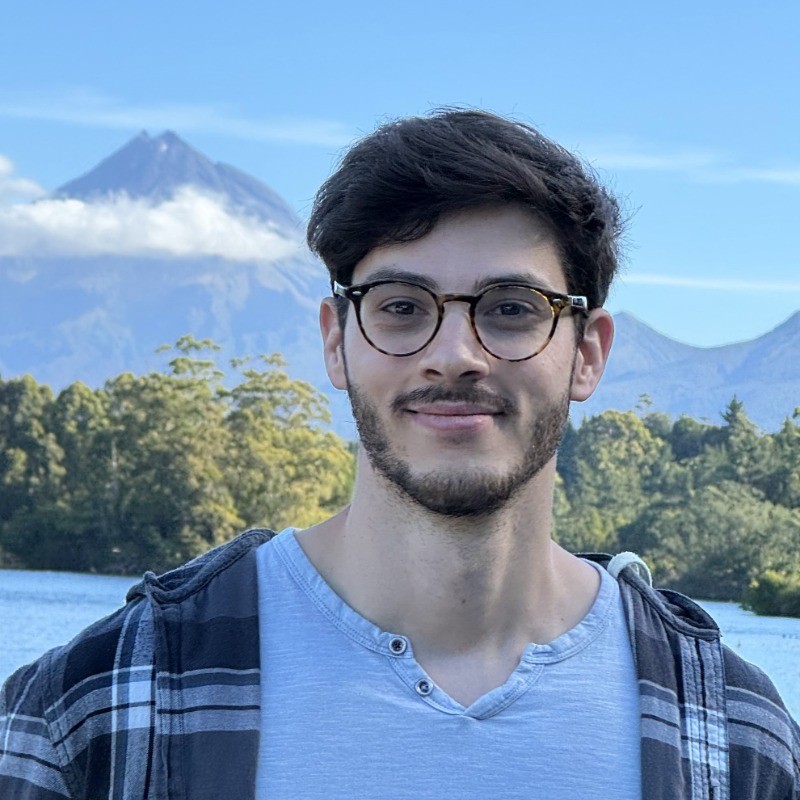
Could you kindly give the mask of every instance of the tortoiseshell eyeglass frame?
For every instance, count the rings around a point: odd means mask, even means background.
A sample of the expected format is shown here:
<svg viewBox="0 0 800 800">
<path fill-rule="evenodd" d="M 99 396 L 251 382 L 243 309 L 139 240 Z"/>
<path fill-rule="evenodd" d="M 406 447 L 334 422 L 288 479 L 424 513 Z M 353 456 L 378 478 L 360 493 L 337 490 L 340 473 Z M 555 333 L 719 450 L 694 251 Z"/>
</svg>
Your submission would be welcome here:
<svg viewBox="0 0 800 800">
<path fill-rule="evenodd" d="M 542 352 L 553 338 L 561 314 L 568 310 L 576 310 L 585 315 L 589 313 L 587 297 L 560 293 L 525 284 L 499 284 L 488 287 L 477 295 L 455 294 L 437 294 L 427 287 L 407 280 L 385 279 L 346 287 L 334 281 L 331 285 L 332 296 L 346 299 L 353 304 L 360 331 L 367 342 L 376 350 L 384 354 L 397 357 L 408 357 L 420 352 L 434 339 L 440 328 L 444 315 L 444 305 L 448 302 L 463 302 L 469 305 L 471 326 L 476 339 L 487 353 L 498 359 L 513 362 L 519 362 L 529 360 Z M 519 358 L 506 358 L 491 351 L 482 340 L 475 324 L 475 310 L 478 303 L 486 293 L 500 288 L 527 289 L 543 297 L 549 304 L 553 318 L 549 332 L 541 346 L 529 355 Z M 361 301 L 370 290 L 379 286 L 390 284 L 406 285 L 425 292 L 434 300 L 438 311 L 438 319 L 430 336 L 421 346 L 409 352 L 394 353 L 378 346 L 373 342 L 365 330 L 361 316 Z"/>
</svg>

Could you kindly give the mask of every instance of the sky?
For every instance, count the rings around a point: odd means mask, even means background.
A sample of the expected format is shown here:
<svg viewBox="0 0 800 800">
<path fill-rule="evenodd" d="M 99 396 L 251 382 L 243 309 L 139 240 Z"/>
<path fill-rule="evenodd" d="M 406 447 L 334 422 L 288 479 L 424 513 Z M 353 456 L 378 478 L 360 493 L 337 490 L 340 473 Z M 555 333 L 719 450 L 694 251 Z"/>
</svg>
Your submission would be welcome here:
<svg viewBox="0 0 800 800">
<path fill-rule="evenodd" d="M 441 106 L 480 107 L 530 123 L 586 159 L 621 199 L 629 217 L 623 271 L 606 305 L 612 312 L 627 311 L 669 337 L 698 346 L 713 346 L 762 336 L 800 309 L 800 46 L 800 4 L 788 0 L 754 3 L 737 0 L 656 4 L 633 2 L 431 2 L 262 3 L 241 0 L 112 4 L 90 0 L 67 4 L 34 0 L 5 13 L 0 28 L 0 218 L 31 217 L 26 205 L 86 171 L 141 131 L 173 130 L 213 160 L 227 162 L 265 182 L 306 218 L 315 192 L 349 143 L 389 118 L 426 113 Z"/>
</svg>

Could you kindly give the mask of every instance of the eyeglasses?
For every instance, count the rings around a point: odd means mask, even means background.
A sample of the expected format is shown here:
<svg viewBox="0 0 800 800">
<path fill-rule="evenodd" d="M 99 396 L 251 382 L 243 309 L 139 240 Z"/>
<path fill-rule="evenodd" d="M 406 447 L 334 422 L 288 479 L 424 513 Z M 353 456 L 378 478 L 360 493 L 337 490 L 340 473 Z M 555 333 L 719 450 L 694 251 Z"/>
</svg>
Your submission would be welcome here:
<svg viewBox="0 0 800 800">
<path fill-rule="evenodd" d="M 541 353 L 553 337 L 560 315 L 567 310 L 575 309 L 585 314 L 589 313 L 587 297 L 567 295 L 520 284 L 502 284 L 489 287 L 477 295 L 453 294 L 437 294 L 427 288 L 411 282 L 392 280 L 380 280 L 347 287 L 332 282 L 333 295 L 352 301 L 361 332 L 372 347 L 384 354 L 403 357 L 417 354 L 433 340 L 442 324 L 445 302 L 461 302 L 469 304 L 471 325 L 477 340 L 488 353 L 499 359 L 510 361 L 524 361 Z"/>
</svg>

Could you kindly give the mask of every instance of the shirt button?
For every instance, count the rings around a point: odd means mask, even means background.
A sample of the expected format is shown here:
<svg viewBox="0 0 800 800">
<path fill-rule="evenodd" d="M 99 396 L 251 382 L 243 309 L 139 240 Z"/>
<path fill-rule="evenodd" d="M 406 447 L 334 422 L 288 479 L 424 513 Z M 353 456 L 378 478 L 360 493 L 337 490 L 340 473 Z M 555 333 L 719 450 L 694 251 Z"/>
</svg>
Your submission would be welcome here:
<svg viewBox="0 0 800 800">
<path fill-rule="evenodd" d="M 431 694 L 433 688 L 430 682 L 424 679 L 420 679 L 415 685 L 415 689 L 419 695 L 423 696 L 427 696 Z"/>
<path fill-rule="evenodd" d="M 402 655 L 406 651 L 407 647 L 407 642 L 404 638 L 400 637 L 396 637 L 391 640 L 390 645 L 391 650 L 394 655 Z"/>
</svg>

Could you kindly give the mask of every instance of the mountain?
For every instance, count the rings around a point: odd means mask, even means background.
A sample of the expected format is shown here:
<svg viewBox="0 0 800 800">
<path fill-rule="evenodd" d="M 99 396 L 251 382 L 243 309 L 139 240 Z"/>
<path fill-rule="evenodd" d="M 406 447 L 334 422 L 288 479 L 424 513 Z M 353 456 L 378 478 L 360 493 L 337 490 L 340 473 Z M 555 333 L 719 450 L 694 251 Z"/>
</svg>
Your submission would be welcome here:
<svg viewBox="0 0 800 800">
<path fill-rule="evenodd" d="M 776 430 L 800 403 L 800 310 L 775 329 L 756 339 L 712 348 L 701 348 L 679 343 L 658 333 L 631 315 L 623 312 L 615 316 L 616 335 L 606 372 L 595 395 L 584 403 L 573 407 L 573 417 L 578 420 L 611 408 L 619 410 L 634 408 L 644 394 L 652 401 L 652 408 L 676 416 L 684 414 L 717 423 L 721 413 L 734 395 L 743 402 L 749 417 L 765 430 Z"/>
<path fill-rule="evenodd" d="M 290 373 L 324 390 L 330 389 L 323 367 L 317 320 L 319 299 L 327 293 L 327 272 L 305 247 L 302 222 L 273 189 L 229 165 L 214 163 L 171 131 L 154 138 L 143 132 L 82 176 L 59 187 L 49 198 L 15 208 L 15 215 L 2 221 L 7 254 L 9 239 L 19 239 L 11 255 L 0 255 L 0 374 L 4 377 L 28 373 L 57 390 L 78 379 L 94 387 L 123 371 L 139 372 L 160 368 L 166 359 L 154 356 L 155 349 L 187 333 L 221 343 L 224 357 L 281 352 L 288 362 Z M 339 430 L 351 435 L 352 424 L 345 398 L 335 395 L 332 408 Z M 24 225 L 11 222 L 24 217 Z"/>
<path fill-rule="evenodd" d="M 152 201 L 166 200 L 174 196 L 177 190 L 185 186 L 199 187 L 225 197 L 236 207 L 263 220 L 288 229 L 299 229 L 301 222 L 281 197 L 266 185 L 231 166 L 221 163 L 215 163 L 191 147 L 173 132 L 167 131 L 154 139 L 145 130 L 123 147 L 102 161 L 89 172 L 63 185 L 52 194 L 56 198 L 72 198 L 92 202 L 123 193 L 132 198 L 146 198 Z"/>
</svg>

